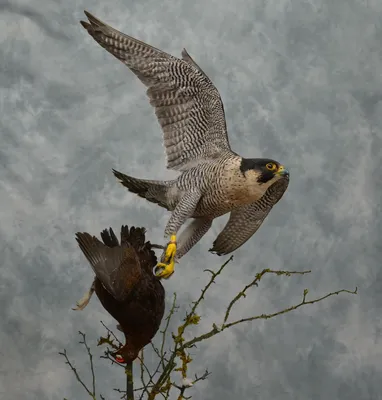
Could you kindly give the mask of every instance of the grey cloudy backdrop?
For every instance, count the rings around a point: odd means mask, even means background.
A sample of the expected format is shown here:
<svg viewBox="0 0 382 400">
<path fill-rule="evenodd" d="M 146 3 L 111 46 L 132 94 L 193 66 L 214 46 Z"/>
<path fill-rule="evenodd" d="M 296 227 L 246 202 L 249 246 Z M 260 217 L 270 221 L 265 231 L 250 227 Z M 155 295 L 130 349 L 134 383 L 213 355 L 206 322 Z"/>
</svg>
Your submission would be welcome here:
<svg viewBox="0 0 382 400">
<path fill-rule="evenodd" d="M 160 242 L 169 213 L 128 193 L 113 177 L 111 168 L 139 177 L 163 179 L 176 175 L 166 169 L 160 129 L 142 86 L 130 71 L 95 43 L 80 25 L 84 8 L 114 27 L 177 56 L 184 46 L 217 85 L 225 106 L 231 146 L 244 157 L 273 157 L 288 166 L 292 175 L 289 190 L 254 237 L 235 253 L 235 259 L 212 289 L 202 309 L 202 322 L 193 332 L 201 333 L 220 319 L 229 298 L 263 268 L 303 270 L 313 269 L 309 276 L 285 278 L 267 277 L 237 308 L 233 316 L 240 317 L 277 310 L 300 301 L 302 290 L 309 287 L 311 297 L 344 288 L 360 290 L 358 296 L 342 295 L 273 320 L 244 325 L 225 332 L 194 351 L 193 372 L 202 372 L 206 366 L 213 375 L 189 393 L 196 399 L 353 399 L 381 399 L 382 349 L 381 201 L 382 185 L 380 162 L 382 155 L 382 2 L 378 0 L 277 0 L 223 0 L 104 1 L 0 0 L 0 266 L 0 399 L 86 399 L 85 393 L 57 353 L 65 347 L 79 369 L 88 375 L 87 361 L 78 342 L 77 330 L 85 331 L 91 346 L 104 331 L 99 321 L 115 326 L 95 297 L 82 314 L 70 310 L 92 281 L 92 272 L 76 245 L 73 234 L 79 230 L 96 234 L 109 225 L 118 231 L 122 223 L 147 226 L 150 240 Z M 168 305 L 175 290 L 182 306 L 198 295 L 207 278 L 203 268 L 217 268 L 224 260 L 207 252 L 226 219 L 221 217 L 203 239 L 178 265 L 174 276 L 165 283 Z M 101 350 L 95 348 L 97 380 L 106 398 L 119 398 L 111 389 L 124 384 L 123 375 L 98 358 Z"/>
</svg>

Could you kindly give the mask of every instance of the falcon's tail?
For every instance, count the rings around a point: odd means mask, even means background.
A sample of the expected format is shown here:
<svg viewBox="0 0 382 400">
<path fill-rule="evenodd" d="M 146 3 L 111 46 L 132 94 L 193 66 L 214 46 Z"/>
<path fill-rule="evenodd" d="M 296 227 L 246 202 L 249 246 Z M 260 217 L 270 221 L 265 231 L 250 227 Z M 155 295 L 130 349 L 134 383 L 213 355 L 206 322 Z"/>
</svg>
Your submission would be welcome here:
<svg viewBox="0 0 382 400">
<path fill-rule="evenodd" d="M 127 188 L 131 192 L 136 194 L 140 197 L 144 198 L 150 202 L 154 203 L 169 210 L 169 206 L 167 202 L 167 198 L 166 194 L 170 187 L 171 183 L 167 181 L 151 180 L 140 179 L 129 176 L 117 171 L 113 169 L 113 172 L 117 179 L 119 179 L 121 184 Z"/>
</svg>

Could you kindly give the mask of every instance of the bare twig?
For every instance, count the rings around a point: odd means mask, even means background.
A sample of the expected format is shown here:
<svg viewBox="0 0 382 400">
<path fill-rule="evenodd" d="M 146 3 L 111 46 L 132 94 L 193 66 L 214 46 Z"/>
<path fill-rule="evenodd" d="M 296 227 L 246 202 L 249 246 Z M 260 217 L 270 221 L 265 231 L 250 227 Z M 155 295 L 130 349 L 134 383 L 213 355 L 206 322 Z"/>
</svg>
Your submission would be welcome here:
<svg viewBox="0 0 382 400">
<path fill-rule="evenodd" d="M 192 382 L 193 385 L 198 382 L 202 380 L 208 379 L 206 378 L 210 375 L 212 374 L 207 370 L 205 370 L 205 371 L 199 378 L 196 374 L 195 377 L 195 378 Z"/>
<path fill-rule="evenodd" d="M 140 366 L 141 376 L 140 375 L 142 385 L 145 389 L 141 394 L 139 399 L 142 400 L 145 393 L 149 396 L 148 387 L 154 384 L 153 377 L 144 361 L 144 349 L 142 349 L 138 358 L 140 362 Z M 149 378 L 149 380 L 146 384 L 144 376 L 144 372 L 146 372 Z"/>
<path fill-rule="evenodd" d="M 67 355 L 66 349 L 64 349 L 64 351 L 58 353 L 61 355 L 65 358 L 66 362 L 69 366 L 73 372 L 77 380 L 84 388 L 88 394 L 92 399 L 96 400 L 95 394 L 94 392 L 92 393 L 84 382 L 79 375 L 76 368 L 74 366 L 69 359 Z"/>
<path fill-rule="evenodd" d="M 203 270 L 212 274 L 210 280 L 204 288 L 201 293 L 200 297 L 194 302 L 193 301 L 193 306 L 189 315 L 194 315 L 197 308 L 204 299 L 204 297 L 206 293 L 209 289 L 214 282 L 215 284 L 215 278 L 219 275 L 220 275 L 223 270 L 233 259 L 233 254 L 218 270 L 217 272 L 207 269 Z"/>
<path fill-rule="evenodd" d="M 138 360 L 139 360 L 143 369 L 147 374 L 149 378 L 149 382 L 147 383 L 153 383 L 153 374 L 152 374 L 147 366 L 144 361 L 144 354 L 142 350 L 140 356 L 138 356 Z"/>
<path fill-rule="evenodd" d="M 150 342 L 150 345 L 153 350 L 156 354 L 159 360 L 162 361 L 163 359 L 163 362 L 167 361 L 166 354 L 166 352 L 163 352 L 163 355 L 161 355 L 159 348 L 157 348 L 153 342 Z"/>
<path fill-rule="evenodd" d="M 146 367 L 144 363 L 144 349 L 141 350 L 140 361 L 140 373 L 141 371 L 140 377 L 143 389 L 141 393 L 140 400 L 142 400 L 145 393 L 148 394 L 148 384 L 146 384 L 144 374 L 144 368 Z"/>
<path fill-rule="evenodd" d="M 330 293 L 326 295 L 316 299 L 310 301 L 306 301 L 306 296 L 308 293 L 307 289 L 304 290 L 303 297 L 302 301 L 296 305 L 287 308 L 271 314 L 263 314 L 255 316 L 242 319 L 226 324 L 223 323 L 219 329 L 215 323 L 210 331 L 206 333 L 194 338 L 183 344 L 182 348 L 189 348 L 193 346 L 197 343 L 210 338 L 221 332 L 226 329 L 244 322 L 248 322 L 260 319 L 268 319 L 273 318 L 279 315 L 284 314 L 296 310 L 301 307 L 307 305 L 316 303 L 326 299 L 326 298 L 343 293 L 353 294 L 357 294 L 357 288 L 353 291 L 347 290 L 345 289 Z"/>
<path fill-rule="evenodd" d="M 118 343 L 119 347 L 122 346 L 123 344 L 117 337 L 114 333 L 114 332 L 109 329 L 103 322 L 104 321 L 100 321 L 100 322 L 106 330 L 108 334 L 108 338 L 113 337 L 114 340 Z M 112 345 L 113 348 L 118 348 L 118 347 L 114 347 L 115 345 L 114 346 Z"/>
<path fill-rule="evenodd" d="M 165 353 L 164 349 L 166 340 L 166 336 L 172 316 L 173 316 L 177 309 L 176 302 L 177 296 L 175 292 L 173 295 L 173 301 L 168 316 L 164 319 L 166 320 L 166 324 L 164 328 L 161 332 L 162 336 L 162 339 L 160 351 L 160 360 L 162 365 L 162 369 L 164 369 L 165 365 L 164 364 L 165 357 Z"/>
<path fill-rule="evenodd" d="M 357 294 L 357 288 L 353 291 L 344 289 L 334 292 L 332 292 L 326 295 L 316 299 L 310 301 L 306 301 L 306 297 L 308 293 L 308 291 L 306 288 L 303 293 L 303 297 L 302 301 L 298 304 L 272 314 L 262 314 L 258 316 L 251 317 L 238 320 L 234 322 L 224 325 L 223 330 L 241 323 L 246 322 L 253 321 L 259 319 L 269 319 L 275 317 L 279 315 L 284 314 L 297 309 L 305 305 L 313 304 L 324 300 L 329 297 L 340 294 L 340 293 Z"/>
<path fill-rule="evenodd" d="M 207 369 L 199 378 L 196 374 L 194 379 L 193 381 L 185 379 L 183 379 L 182 384 L 181 386 L 175 384 L 171 384 L 180 391 L 177 400 L 189 399 L 192 397 L 186 397 L 185 394 L 186 390 L 193 386 L 196 383 L 202 380 L 205 380 L 210 374 Z"/>
<path fill-rule="evenodd" d="M 91 372 L 92 376 L 92 392 L 95 396 L 95 377 L 93 361 L 93 357 L 89 347 L 87 344 L 86 339 L 86 335 L 80 331 L 79 332 L 80 336 L 81 334 L 82 339 L 79 343 L 84 345 L 87 351 L 90 363 Z"/>
<path fill-rule="evenodd" d="M 176 301 L 177 297 L 175 292 L 173 295 L 173 302 L 168 314 L 165 319 L 166 322 L 164 328 L 160 331 L 162 340 L 158 350 L 152 342 L 151 345 L 159 359 L 158 364 L 153 374 L 151 374 L 141 358 L 141 380 L 144 387 L 148 387 L 152 382 L 152 389 L 147 399 L 153 399 L 157 394 L 161 394 L 164 398 L 168 398 L 168 393 L 171 387 L 168 383 L 168 379 L 171 372 L 174 369 L 175 365 L 174 361 L 176 357 L 176 353 L 172 351 L 172 355 L 168 360 L 165 349 L 166 337 L 171 319 L 177 310 Z M 143 374 L 144 369 L 149 377 L 148 385 L 142 380 Z M 155 384 L 154 382 L 154 378 L 160 371 L 161 368 L 162 370 Z M 140 398 L 143 399 L 143 391 Z M 164 390 L 161 393 L 159 389 Z"/>
<path fill-rule="evenodd" d="M 243 290 L 238 293 L 232 300 L 229 304 L 226 311 L 223 323 L 225 324 L 226 323 L 228 319 L 233 306 L 239 299 L 243 297 L 245 298 L 246 297 L 246 293 L 248 289 L 254 286 L 258 286 L 258 284 L 261 279 L 264 275 L 268 273 L 270 274 L 274 274 L 278 276 L 284 275 L 290 277 L 288 276 L 299 274 L 299 275 L 303 275 L 311 272 L 310 270 L 306 271 L 277 271 L 268 269 L 264 269 L 261 273 L 256 274 L 255 278 L 252 282 L 245 286 Z"/>
</svg>

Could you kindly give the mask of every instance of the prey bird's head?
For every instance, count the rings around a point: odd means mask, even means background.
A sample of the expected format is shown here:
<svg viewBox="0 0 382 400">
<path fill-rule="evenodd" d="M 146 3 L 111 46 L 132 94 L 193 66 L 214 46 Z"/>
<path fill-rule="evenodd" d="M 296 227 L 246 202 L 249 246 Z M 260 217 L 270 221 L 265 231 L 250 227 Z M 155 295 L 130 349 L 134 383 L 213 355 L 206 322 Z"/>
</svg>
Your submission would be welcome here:
<svg viewBox="0 0 382 400">
<path fill-rule="evenodd" d="M 266 190 L 270 186 L 279 179 L 284 178 L 289 179 L 289 171 L 285 167 L 278 162 L 274 160 L 270 159 L 257 159 L 259 158 L 250 159 L 242 158 L 240 168 L 241 173 L 244 175 L 250 185 L 253 185 L 261 187 Z"/>
<path fill-rule="evenodd" d="M 117 351 L 111 354 L 115 361 L 121 364 L 131 362 L 137 358 L 139 354 L 139 350 L 126 344 L 124 346 Z"/>
</svg>

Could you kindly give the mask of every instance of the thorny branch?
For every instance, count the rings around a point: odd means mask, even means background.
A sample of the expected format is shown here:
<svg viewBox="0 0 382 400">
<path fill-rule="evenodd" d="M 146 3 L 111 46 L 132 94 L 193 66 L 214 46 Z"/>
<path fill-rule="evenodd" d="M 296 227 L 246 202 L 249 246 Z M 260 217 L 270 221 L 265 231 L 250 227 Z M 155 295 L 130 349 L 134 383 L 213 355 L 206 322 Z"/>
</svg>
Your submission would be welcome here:
<svg viewBox="0 0 382 400">
<path fill-rule="evenodd" d="M 346 290 L 345 289 L 330 293 L 320 298 L 315 299 L 310 301 L 306 301 L 307 289 L 304 290 L 303 297 L 302 301 L 296 305 L 287 308 L 271 314 L 263 314 L 255 316 L 242 319 L 226 324 L 224 323 L 219 327 L 214 323 L 212 329 L 208 332 L 192 339 L 184 343 L 183 348 L 188 348 L 192 347 L 197 343 L 210 338 L 221 332 L 226 329 L 244 322 L 254 321 L 260 319 L 268 319 L 273 318 L 279 315 L 287 313 L 297 309 L 305 305 L 313 304 L 321 301 L 329 297 L 340 294 L 340 293 L 357 294 L 357 287 L 354 291 Z"/>
<path fill-rule="evenodd" d="M 157 366 L 151 369 L 146 365 L 142 349 L 138 358 L 140 362 L 140 373 L 141 387 L 133 389 L 132 370 L 132 365 L 125 368 L 123 365 L 116 363 L 108 347 L 101 358 L 109 359 L 112 363 L 124 368 L 127 376 L 127 383 L 126 392 L 119 389 L 113 389 L 123 395 L 121 399 L 134 400 L 134 392 L 140 392 L 139 400 L 154 400 L 159 394 L 164 400 L 169 399 L 171 389 L 179 390 L 177 400 L 183 400 L 192 398 L 185 396 L 185 392 L 199 381 L 207 379 L 210 374 L 207 369 L 201 376 L 195 375 L 193 379 L 188 378 L 188 365 L 193 361 L 187 351 L 198 343 L 210 338 L 227 329 L 245 322 L 249 322 L 261 319 L 269 319 L 296 310 L 301 307 L 314 304 L 335 295 L 343 293 L 352 294 L 357 294 L 357 288 L 353 291 L 344 289 L 329 293 L 316 299 L 307 300 L 308 290 L 303 291 L 302 299 L 299 303 L 273 313 L 256 315 L 228 322 L 234 307 L 241 298 L 245 298 L 249 289 L 253 287 L 257 287 L 261 279 L 268 274 L 279 276 L 305 275 L 312 271 L 279 271 L 266 269 L 255 275 L 254 279 L 232 298 L 227 307 L 220 325 L 214 323 L 209 331 L 185 341 L 184 334 L 189 326 L 198 324 L 200 320 L 197 310 L 199 306 L 206 297 L 206 293 L 233 257 L 232 255 L 217 271 L 205 270 L 211 274 L 208 282 L 201 292 L 199 298 L 191 303 L 191 308 L 184 318 L 183 323 L 178 326 L 177 333 L 172 334 L 172 344 L 166 352 L 166 341 L 171 320 L 178 308 L 176 304 L 176 294 L 174 293 L 173 301 L 169 312 L 165 319 L 164 327 L 159 336 L 161 340 L 159 347 L 151 342 L 151 347 L 158 360 Z M 92 391 L 86 386 L 79 376 L 77 371 L 67 357 L 66 350 L 61 354 L 66 358 L 66 362 L 73 371 L 77 379 L 91 397 L 95 400 L 95 380 L 92 356 L 89 348 L 86 343 L 85 335 L 80 332 L 83 339 L 80 343 L 84 344 L 88 353 L 93 378 L 92 385 Z M 106 344 L 113 349 L 119 348 L 121 343 L 112 331 L 101 322 L 107 332 L 107 336 L 99 338 L 98 345 Z M 175 371 L 181 373 L 181 384 L 175 384 L 172 375 Z"/>
<path fill-rule="evenodd" d="M 310 270 L 308 271 L 301 271 L 303 272 L 295 271 L 276 271 L 268 269 L 264 269 L 261 273 L 256 274 L 255 278 L 252 282 L 245 286 L 243 290 L 238 293 L 232 300 L 229 304 L 226 311 L 223 323 L 225 324 L 228 319 L 233 306 L 239 299 L 243 297 L 244 297 L 245 299 L 247 290 L 254 286 L 258 287 L 258 284 L 263 276 L 268 273 L 271 274 L 276 274 L 277 276 L 284 275 L 290 277 L 288 276 L 299 274 L 299 275 L 303 275 L 311 272 Z"/>
<path fill-rule="evenodd" d="M 82 338 L 82 339 L 79 343 L 84 345 L 87 351 L 90 363 L 90 367 L 92 376 L 92 391 L 90 390 L 79 375 L 76 368 L 74 366 L 69 359 L 67 355 L 66 349 L 63 350 L 63 352 L 59 352 L 59 355 L 61 355 L 65 358 L 66 362 L 69 366 L 73 372 L 77 380 L 84 388 L 88 394 L 92 399 L 96 400 L 96 396 L 95 383 L 96 380 L 94 371 L 93 358 L 92 354 L 89 347 L 88 346 L 86 340 L 86 335 L 80 331 L 79 330 L 79 334 Z M 100 395 L 101 400 L 102 399 L 102 395 Z"/>
<path fill-rule="evenodd" d="M 119 347 L 123 345 L 123 344 L 117 337 L 114 333 L 114 332 L 109 329 L 103 322 L 104 321 L 100 321 L 100 322 L 106 330 L 107 332 L 107 336 L 106 338 L 102 337 L 99 340 L 97 345 L 99 346 L 105 343 L 109 344 L 112 347 L 117 350 Z M 115 345 L 114 343 L 114 339 L 118 344 L 119 345 Z"/>
<path fill-rule="evenodd" d="M 166 340 L 166 336 L 169 326 L 172 317 L 179 307 L 176 306 L 176 302 L 177 296 L 175 292 L 173 295 L 173 301 L 168 316 L 164 319 L 166 320 L 166 324 L 163 331 L 161 331 L 162 337 L 160 352 L 160 361 L 162 365 L 163 370 L 165 366 L 164 364 L 166 354 L 164 350 Z"/>
<path fill-rule="evenodd" d="M 149 394 L 148 389 L 150 382 L 148 383 L 146 383 L 145 378 L 145 373 L 144 375 L 145 369 L 145 368 L 148 370 L 146 366 L 144 362 L 144 349 L 141 350 L 140 361 L 140 377 L 143 389 L 141 393 L 140 400 L 143 399 L 143 395 L 146 393 L 147 394 Z M 151 377 L 149 371 L 148 372 L 149 376 L 151 381 Z"/>
<path fill-rule="evenodd" d="M 342 293 L 357 294 L 357 287 L 354 291 L 342 290 L 330 293 L 320 298 L 308 301 L 306 299 L 309 290 L 304 290 L 302 302 L 295 305 L 271 314 L 263 314 L 238 320 L 233 322 L 227 323 L 233 307 L 237 303 L 240 298 L 245 297 L 248 290 L 253 286 L 257 286 L 264 275 L 271 274 L 278 276 L 304 275 L 312 271 L 277 271 L 269 269 L 265 269 L 256 275 L 253 281 L 245 286 L 228 304 L 222 323 L 219 328 L 214 322 L 211 330 L 186 342 L 183 336 L 188 326 L 198 324 L 200 320 L 200 316 L 196 314 L 197 308 L 205 298 L 206 293 L 229 262 L 234 258 L 232 256 L 215 272 L 211 270 L 205 270 L 211 274 L 209 281 L 202 291 L 198 299 L 193 303 L 190 311 L 186 316 L 183 323 L 177 328 L 177 335 L 173 334 L 173 339 L 174 343 L 169 360 L 151 391 L 149 400 L 154 399 L 158 393 L 163 393 L 163 386 L 171 382 L 170 376 L 173 371 L 180 371 L 184 382 L 187 381 L 187 373 L 188 365 L 192 360 L 186 351 L 197 343 L 212 337 L 226 329 L 244 322 L 253 321 L 259 319 L 268 319 L 297 309 L 305 305 L 312 304 L 323 300 L 329 297 Z M 178 386 L 172 383 L 172 386 L 177 388 L 181 391 L 178 399 L 184 399 L 184 393 L 186 389 L 184 386 Z M 181 360 L 181 366 L 176 368 L 175 358 Z M 208 377 L 208 370 L 206 372 Z"/>
</svg>

